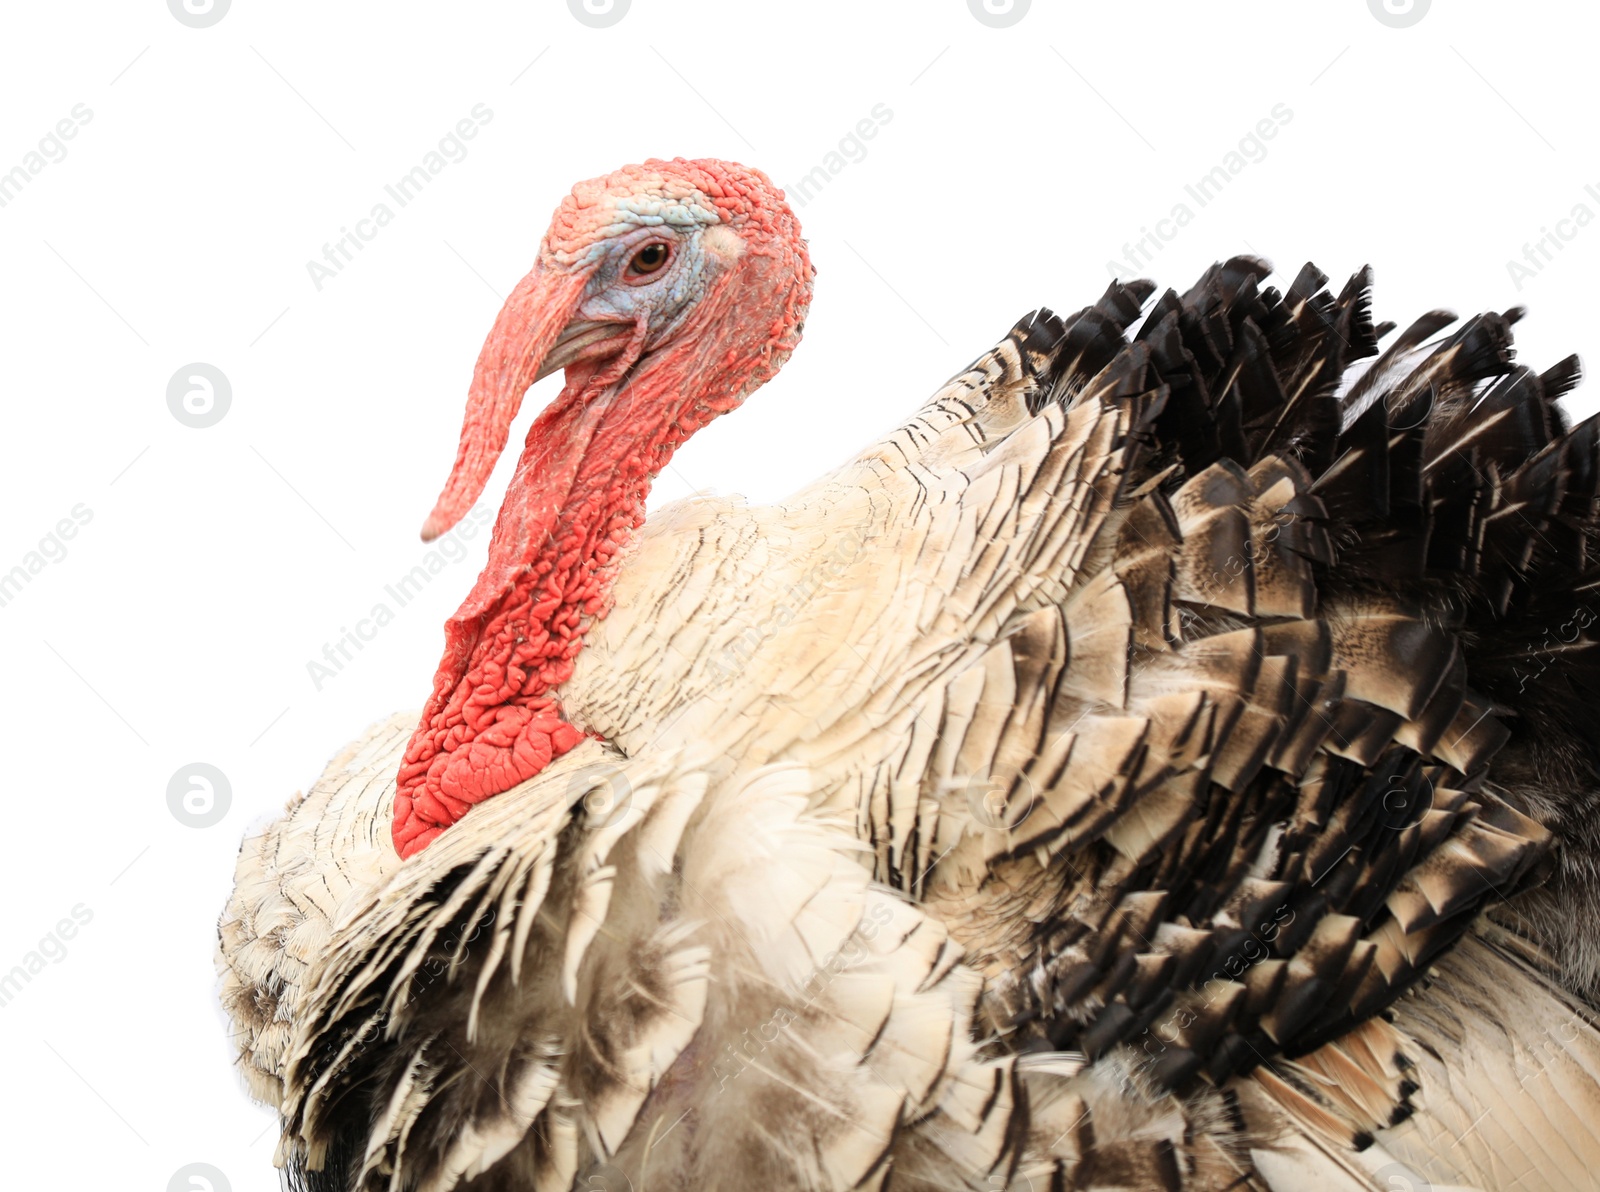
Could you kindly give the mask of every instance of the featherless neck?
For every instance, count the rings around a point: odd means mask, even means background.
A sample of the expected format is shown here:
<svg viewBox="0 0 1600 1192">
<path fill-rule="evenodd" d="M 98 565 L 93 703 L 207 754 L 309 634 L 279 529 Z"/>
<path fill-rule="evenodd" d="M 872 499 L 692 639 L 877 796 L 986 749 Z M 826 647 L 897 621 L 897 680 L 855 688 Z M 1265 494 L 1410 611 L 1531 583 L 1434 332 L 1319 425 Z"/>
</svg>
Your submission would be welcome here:
<svg viewBox="0 0 1600 1192">
<path fill-rule="evenodd" d="M 491 538 L 489 563 L 463 606 L 446 625 L 446 650 L 427 709 L 402 763 L 396 808 L 396 848 L 406 857 L 421 849 L 477 802 L 526 780 L 582 741 L 584 734 L 563 717 L 552 692 L 571 677 L 587 628 L 606 612 L 618 556 L 643 521 L 651 484 L 680 444 L 719 413 L 736 405 L 752 379 L 756 359 L 733 354 L 700 361 L 702 350 L 692 341 L 679 350 L 645 358 L 620 387 L 594 394 L 589 375 L 573 375 L 559 398 L 534 421 Z M 708 385 L 694 394 L 682 378 L 699 364 Z"/>
</svg>

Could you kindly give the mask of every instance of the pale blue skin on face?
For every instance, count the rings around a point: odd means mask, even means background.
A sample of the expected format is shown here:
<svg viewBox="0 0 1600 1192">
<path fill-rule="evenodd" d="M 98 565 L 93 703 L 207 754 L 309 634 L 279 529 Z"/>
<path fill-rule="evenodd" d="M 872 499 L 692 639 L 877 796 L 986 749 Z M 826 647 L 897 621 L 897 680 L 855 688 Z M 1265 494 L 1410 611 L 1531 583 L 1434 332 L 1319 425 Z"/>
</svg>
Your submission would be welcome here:
<svg viewBox="0 0 1600 1192">
<path fill-rule="evenodd" d="M 721 224 L 717 212 L 700 204 L 668 201 L 651 196 L 639 196 L 617 202 L 617 219 L 584 255 L 583 264 L 595 269 L 576 313 L 582 319 L 635 324 L 643 317 L 649 326 L 644 349 L 649 350 L 674 333 L 690 309 L 729 261 L 729 254 L 706 244 L 706 231 Z M 672 257 L 656 272 L 638 280 L 626 280 L 627 265 L 642 248 L 654 241 L 668 244 Z"/>
<path fill-rule="evenodd" d="M 705 230 L 722 226 L 722 215 L 699 193 L 678 197 L 655 194 L 610 195 L 611 218 L 582 252 L 555 251 L 548 256 L 562 269 L 593 270 L 574 318 L 610 323 L 648 323 L 644 349 L 650 349 L 674 332 L 724 264 L 739 255 L 724 241 L 720 252 L 704 243 Z M 655 273 L 629 281 L 623 274 L 636 252 L 652 241 L 669 244 L 673 256 Z"/>
</svg>

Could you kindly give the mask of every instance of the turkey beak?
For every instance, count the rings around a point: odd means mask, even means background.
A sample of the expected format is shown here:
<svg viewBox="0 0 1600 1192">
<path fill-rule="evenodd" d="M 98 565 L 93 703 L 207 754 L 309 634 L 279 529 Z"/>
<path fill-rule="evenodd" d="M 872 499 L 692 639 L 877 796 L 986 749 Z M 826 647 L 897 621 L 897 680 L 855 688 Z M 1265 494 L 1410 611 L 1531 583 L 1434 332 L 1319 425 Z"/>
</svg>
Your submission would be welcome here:
<svg viewBox="0 0 1600 1192">
<path fill-rule="evenodd" d="M 579 319 L 567 324 L 544 359 L 534 380 L 539 380 L 570 365 L 601 343 L 606 346 L 602 353 L 588 353 L 598 355 L 625 344 L 632 338 L 633 324 Z"/>
<path fill-rule="evenodd" d="M 501 310 L 481 350 L 469 392 L 455 464 L 438 500 L 422 529 L 422 541 L 431 541 L 452 527 L 482 494 L 493 468 L 503 450 L 526 389 L 537 380 L 569 364 L 588 348 L 619 331 L 618 326 L 573 319 L 589 278 L 588 270 L 566 271 L 540 262 L 519 282 Z"/>
</svg>

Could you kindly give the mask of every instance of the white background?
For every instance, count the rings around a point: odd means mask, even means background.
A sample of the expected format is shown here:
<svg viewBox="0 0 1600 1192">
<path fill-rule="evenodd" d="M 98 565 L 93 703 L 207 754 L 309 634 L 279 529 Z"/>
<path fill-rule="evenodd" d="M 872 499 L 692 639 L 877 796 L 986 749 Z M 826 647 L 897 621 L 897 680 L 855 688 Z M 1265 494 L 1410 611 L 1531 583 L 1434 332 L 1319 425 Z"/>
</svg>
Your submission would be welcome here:
<svg viewBox="0 0 1600 1192">
<path fill-rule="evenodd" d="M 778 380 L 688 444 L 658 484 L 653 505 L 701 487 L 777 499 L 889 428 L 1035 304 L 1073 310 L 1098 298 L 1123 247 L 1186 201 L 1195 215 L 1146 271 L 1181 290 L 1213 258 L 1253 250 L 1292 272 L 1308 257 L 1339 279 L 1367 260 L 1378 268 L 1377 317 L 1529 304 L 1522 357 L 1539 365 L 1597 348 L 1593 289 L 1600 225 L 1585 226 L 1538 275 L 1514 279 L 1507 263 L 1582 202 L 1600 216 L 1600 156 L 1594 151 L 1593 21 L 1581 5 L 1442 0 L 1413 28 L 1385 27 L 1362 1 L 1120 4 L 1040 1 L 1011 29 L 984 27 L 961 0 L 771 5 L 715 0 L 638 0 L 613 28 L 586 28 L 557 0 L 420 5 L 241 0 L 212 28 L 186 28 L 160 0 L 7 5 L 0 34 L 0 173 L 18 164 L 79 103 L 93 119 L 0 210 L 0 339 L 5 367 L 0 573 L 12 568 L 80 503 L 93 518 L 0 612 L 5 836 L 0 974 L 23 961 L 78 904 L 94 917 L 0 1012 L 7 1186 L 162 1190 L 185 1164 L 212 1163 L 236 1190 L 274 1188 L 272 1118 L 242 1095 L 215 1005 L 212 943 L 238 840 L 370 722 L 425 698 L 448 614 L 472 583 L 483 538 L 318 691 L 306 666 L 424 556 L 416 535 L 452 460 L 466 380 L 502 297 L 528 267 L 551 210 L 573 182 L 652 155 L 732 157 L 793 185 L 881 103 L 893 116 L 800 212 L 819 274 L 806 341 Z M 494 118 L 444 171 L 319 292 L 305 267 L 481 102 Z M 229 413 L 208 430 L 185 427 L 167 409 L 168 378 L 196 360 L 220 368 L 233 387 Z M 193 829 L 167 810 L 168 779 L 195 760 L 218 766 L 231 782 L 231 807 L 217 826 Z M 1200 210 L 1183 188 L 1220 163 L 1278 103 L 1293 117 L 1216 199 Z"/>
</svg>

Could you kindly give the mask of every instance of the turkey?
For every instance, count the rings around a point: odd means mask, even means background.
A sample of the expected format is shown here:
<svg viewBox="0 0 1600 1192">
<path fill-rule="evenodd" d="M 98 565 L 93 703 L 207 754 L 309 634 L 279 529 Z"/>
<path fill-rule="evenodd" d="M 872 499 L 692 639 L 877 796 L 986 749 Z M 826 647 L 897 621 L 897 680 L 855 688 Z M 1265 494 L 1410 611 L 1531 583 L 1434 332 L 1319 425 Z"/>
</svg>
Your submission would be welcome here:
<svg viewBox="0 0 1600 1192">
<path fill-rule="evenodd" d="M 700 495 L 643 516 L 650 483 L 681 442 L 771 378 L 800 340 L 814 274 L 794 216 L 764 174 L 729 162 L 676 159 L 627 168 L 574 188 L 485 342 L 472 384 L 455 464 L 423 537 L 444 533 L 480 496 L 528 386 L 560 370 L 565 386 L 532 423 L 477 583 L 454 618 L 426 707 L 377 724 L 244 846 L 218 935 L 223 997 L 250 1092 L 278 1112 L 287 1185 L 322 1192 L 745 1189 L 1577 1189 L 1594 1187 L 1600 1152 L 1597 630 L 1600 422 L 1569 426 L 1557 402 L 1580 377 L 1575 358 L 1538 374 L 1512 361 L 1517 311 L 1374 325 L 1365 269 L 1335 294 L 1310 264 L 1279 291 L 1252 257 L 1216 264 L 1185 294 L 1127 280 L 1070 317 L 1033 311 L 892 433 L 789 500 L 771 507 Z"/>
</svg>

